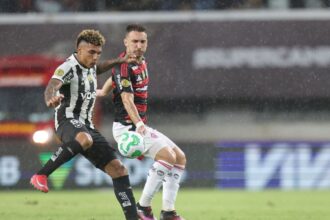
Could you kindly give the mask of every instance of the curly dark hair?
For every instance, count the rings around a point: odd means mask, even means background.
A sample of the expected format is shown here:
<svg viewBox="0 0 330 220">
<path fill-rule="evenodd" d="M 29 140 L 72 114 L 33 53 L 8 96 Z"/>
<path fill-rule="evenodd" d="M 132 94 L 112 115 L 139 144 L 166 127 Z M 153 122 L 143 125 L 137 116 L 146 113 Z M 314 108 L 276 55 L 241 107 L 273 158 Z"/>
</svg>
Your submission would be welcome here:
<svg viewBox="0 0 330 220">
<path fill-rule="evenodd" d="M 77 46 L 81 43 L 80 42 L 84 41 L 88 43 L 90 43 L 96 46 L 103 46 L 105 43 L 105 39 L 103 35 L 97 30 L 89 29 L 85 29 L 78 34 L 76 42 L 76 46 L 79 47 Z"/>
</svg>

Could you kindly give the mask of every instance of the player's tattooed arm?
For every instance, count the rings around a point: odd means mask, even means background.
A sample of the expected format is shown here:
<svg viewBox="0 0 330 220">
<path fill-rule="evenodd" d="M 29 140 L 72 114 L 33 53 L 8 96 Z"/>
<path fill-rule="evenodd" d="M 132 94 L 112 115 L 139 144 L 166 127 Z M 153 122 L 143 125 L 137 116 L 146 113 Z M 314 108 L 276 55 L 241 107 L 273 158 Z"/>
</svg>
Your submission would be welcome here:
<svg viewBox="0 0 330 220">
<path fill-rule="evenodd" d="M 97 74 L 100 74 L 105 72 L 109 70 L 115 66 L 116 65 L 124 63 L 128 63 L 137 62 L 136 56 L 132 54 L 127 54 L 123 57 L 119 57 L 114 59 L 110 59 L 99 63 L 97 65 Z"/>
<path fill-rule="evenodd" d="M 63 83 L 63 82 L 57 79 L 55 79 L 51 78 L 45 90 L 44 95 L 45 102 L 47 106 L 48 107 L 52 107 L 54 108 L 58 106 L 64 97 L 62 94 L 58 95 L 57 96 L 57 92 L 61 87 Z"/>
</svg>

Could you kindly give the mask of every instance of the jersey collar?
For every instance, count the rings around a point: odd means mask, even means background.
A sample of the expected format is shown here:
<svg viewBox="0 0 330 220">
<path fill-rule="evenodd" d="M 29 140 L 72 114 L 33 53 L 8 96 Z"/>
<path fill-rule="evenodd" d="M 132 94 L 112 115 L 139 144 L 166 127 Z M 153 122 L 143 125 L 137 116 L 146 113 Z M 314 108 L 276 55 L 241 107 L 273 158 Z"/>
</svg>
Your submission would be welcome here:
<svg viewBox="0 0 330 220">
<path fill-rule="evenodd" d="M 77 57 L 77 53 L 73 53 L 72 56 L 73 58 L 80 67 L 84 70 L 87 70 L 92 69 L 96 66 L 89 68 L 86 67 L 78 61 Z"/>
</svg>

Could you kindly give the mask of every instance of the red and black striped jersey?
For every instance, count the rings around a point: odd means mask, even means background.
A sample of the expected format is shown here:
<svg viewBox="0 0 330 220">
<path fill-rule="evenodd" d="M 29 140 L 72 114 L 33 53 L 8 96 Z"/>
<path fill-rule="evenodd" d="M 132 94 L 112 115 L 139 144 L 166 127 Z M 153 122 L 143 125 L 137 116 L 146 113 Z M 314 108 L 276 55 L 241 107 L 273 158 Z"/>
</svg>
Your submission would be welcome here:
<svg viewBox="0 0 330 220">
<path fill-rule="evenodd" d="M 120 94 L 124 92 L 134 93 L 134 102 L 140 116 L 145 124 L 147 120 L 146 114 L 147 110 L 148 88 L 149 79 L 148 75 L 147 64 L 144 58 L 141 63 L 137 64 L 138 63 L 125 63 L 118 65 L 112 69 L 113 93 L 113 100 L 115 107 L 115 121 L 126 125 L 129 124 L 133 124 L 122 102 Z M 125 56 L 125 53 L 123 53 L 119 56 L 121 57 Z"/>
</svg>

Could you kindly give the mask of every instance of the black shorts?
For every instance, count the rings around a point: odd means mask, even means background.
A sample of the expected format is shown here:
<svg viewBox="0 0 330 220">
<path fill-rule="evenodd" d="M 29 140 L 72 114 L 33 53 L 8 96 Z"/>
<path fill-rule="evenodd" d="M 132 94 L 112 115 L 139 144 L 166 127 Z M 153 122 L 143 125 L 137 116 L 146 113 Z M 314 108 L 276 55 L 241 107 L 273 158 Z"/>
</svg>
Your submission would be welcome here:
<svg viewBox="0 0 330 220">
<path fill-rule="evenodd" d="M 63 121 L 62 120 L 56 132 L 57 136 L 59 137 L 64 144 L 75 140 L 76 135 L 80 132 L 85 132 L 90 134 L 93 140 L 93 143 L 91 147 L 81 154 L 86 158 L 96 167 L 104 171 L 105 166 L 111 161 L 117 158 L 115 152 L 115 150 L 101 134 L 98 130 L 87 127 L 79 121 L 75 119 L 67 119 Z"/>
</svg>

